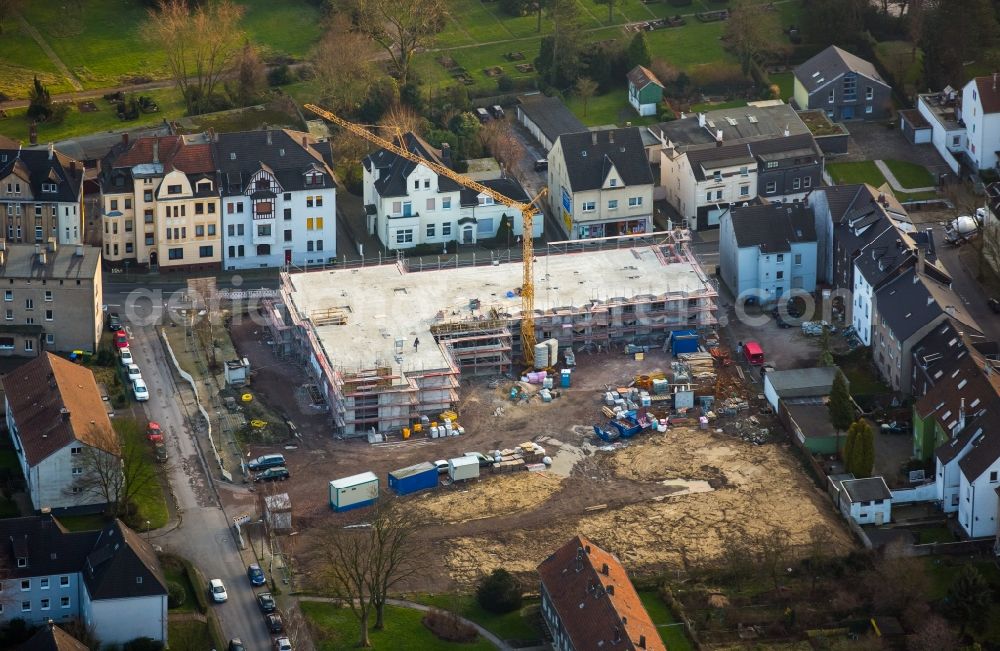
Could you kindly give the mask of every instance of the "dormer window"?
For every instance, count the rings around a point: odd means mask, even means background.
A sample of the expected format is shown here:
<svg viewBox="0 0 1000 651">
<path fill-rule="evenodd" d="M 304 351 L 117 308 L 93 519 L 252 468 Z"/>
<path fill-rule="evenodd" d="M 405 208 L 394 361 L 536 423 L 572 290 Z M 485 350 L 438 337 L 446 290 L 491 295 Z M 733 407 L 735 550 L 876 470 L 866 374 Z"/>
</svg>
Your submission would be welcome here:
<svg viewBox="0 0 1000 651">
<path fill-rule="evenodd" d="M 610 187 L 617 187 L 617 179 L 613 178 L 611 178 L 609 183 Z"/>
<path fill-rule="evenodd" d="M 23 568 L 27 567 L 28 563 L 28 559 L 25 557 L 20 556 L 18 557 L 17 558 L 17 567 L 19 568 Z"/>
<path fill-rule="evenodd" d="M 58 186 L 53 183 L 42 183 L 42 193 L 54 193 L 58 191 Z"/>
<path fill-rule="evenodd" d="M 305 175 L 305 185 L 309 186 L 318 185 L 323 185 L 324 183 L 323 174 L 318 172 L 310 172 Z M 419 183 L 416 180 L 415 183 Z"/>
<path fill-rule="evenodd" d="M 489 206 L 494 205 L 494 198 L 487 195 L 480 195 L 478 198 L 478 204 L 481 206 Z"/>
<path fill-rule="evenodd" d="M 210 192 L 212 189 L 212 185 L 210 181 L 200 181 L 197 185 L 197 192 Z"/>
<path fill-rule="evenodd" d="M 167 194 L 180 194 L 182 191 L 182 185 L 169 185 L 167 189 Z"/>
<path fill-rule="evenodd" d="M 722 174 L 721 170 L 715 170 L 714 173 L 714 180 L 717 182 L 722 180 Z"/>
</svg>

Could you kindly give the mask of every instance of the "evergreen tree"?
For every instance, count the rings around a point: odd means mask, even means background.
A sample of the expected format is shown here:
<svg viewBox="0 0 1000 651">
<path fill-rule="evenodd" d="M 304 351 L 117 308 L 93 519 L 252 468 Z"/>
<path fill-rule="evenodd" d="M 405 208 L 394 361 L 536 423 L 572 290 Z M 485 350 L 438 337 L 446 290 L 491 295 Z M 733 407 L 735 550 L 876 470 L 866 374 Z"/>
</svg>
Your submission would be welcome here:
<svg viewBox="0 0 1000 651">
<path fill-rule="evenodd" d="M 865 420 L 859 420 L 851 425 L 851 429 L 856 431 L 855 437 L 850 456 L 846 458 L 848 471 L 852 473 L 858 478 L 865 478 L 871 476 L 874 464 L 874 432 Z"/>
<path fill-rule="evenodd" d="M 837 433 L 837 446 L 839 450 L 839 434 L 848 429 L 854 420 L 854 409 L 846 377 L 838 370 L 834 379 L 829 399 L 828 408 L 831 424 Z M 847 461 L 846 455 L 843 459 Z"/>
<path fill-rule="evenodd" d="M 50 94 L 47 88 L 46 88 L 35 75 L 33 82 L 33 86 L 29 93 L 30 102 L 27 111 L 27 117 L 32 120 L 44 122 L 50 118 L 52 114 L 52 102 Z"/>
<path fill-rule="evenodd" d="M 644 31 L 638 31 L 630 43 L 627 52 L 628 68 L 630 70 L 638 65 L 647 66 L 651 63 L 651 56 L 646 39 Z"/>
<path fill-rule="evenodd" d="M 820 338 L 820 350 L 819 365 L 825 367 L 831 367 L 835 365 L 832 353 L 829 327 L 824 326 Z"/>
<path fill-rule="evenodd" d="M 965 634 L 967 627 L 979 628 L 983 623 L 990 610 L 992 599 L 991 588 L 986 580 L 974 565 L 965 564 L 948 591 L 948 605 L 951 616 L 959 622 L 961 627 L 961 636 Z"/>
<path fill-rule="evenodd" d="M 845 464 L 845 469 L 849 471 L 850 470 L 849 465 L 852 459 L 854 449 L 857 444 L 858 434 L 856 423 L 852 423 L 848 430 L 842 453 L 842 458 Z"/>
</svg>

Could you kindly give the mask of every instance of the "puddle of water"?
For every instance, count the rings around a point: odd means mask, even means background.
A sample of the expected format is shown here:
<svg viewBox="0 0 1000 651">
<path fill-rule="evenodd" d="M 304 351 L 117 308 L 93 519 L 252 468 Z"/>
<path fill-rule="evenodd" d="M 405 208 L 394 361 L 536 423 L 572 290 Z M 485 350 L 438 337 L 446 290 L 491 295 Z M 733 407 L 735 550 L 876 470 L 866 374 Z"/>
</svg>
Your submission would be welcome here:
<svg viewBox="0 0 1000 651">
<path fill-rule="evenodd" d="M 572 446 L 564 445 L 556 454 L 550 455 L 552 460 L 552 464 L 549 469 L 551 473 L 564 477 L 569 477 L 576 463 L 583 459 L 585 455 L 584 450 Z"/>
<path fill-rule="evenodd" d="M 715 490 L 709 485 L 708 481 L 702 480 L 669 479 L 659 483 L 669 488 L 678 489 L 667 497 L 710 492 Z"/>
</svg>

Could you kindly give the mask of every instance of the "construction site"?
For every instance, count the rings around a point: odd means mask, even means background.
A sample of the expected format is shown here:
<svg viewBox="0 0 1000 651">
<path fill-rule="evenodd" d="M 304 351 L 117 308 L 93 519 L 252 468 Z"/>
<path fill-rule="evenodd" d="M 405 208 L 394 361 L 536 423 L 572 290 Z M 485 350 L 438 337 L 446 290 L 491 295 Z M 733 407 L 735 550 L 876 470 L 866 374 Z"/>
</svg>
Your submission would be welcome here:
<svg viewBox="0 0 1000 651">
<path fill-rule="evenodd" d="M 395 436 L 422 419 L 457 407 L 461 377 L 519 375 L 522 371 L 522 262 L 489 262 L 477 265 L 454 263 L 444 267 L 414 272 L 403 258 L 390 264 L 281 275 L 280 297 L 263 305 L 275 354 L 303 362 L 328 403 L 333 429 L 339 436 Z M 584 245 L 572 242 L 552 243 L 545 254 L 536 254 L 533 319 L 535 340 L 556 340 L 559 350 L 600 352 L 630 345 L 646 348 L 662 346 L 673 331 L 711 328 L 716 324 L 717 292 L 689 250 L 689 232 L 678 230 L 630 238 L 609 238 Z M 549 358 L 535 368 L 555 367 L 559 359 Z"/>
</svg>

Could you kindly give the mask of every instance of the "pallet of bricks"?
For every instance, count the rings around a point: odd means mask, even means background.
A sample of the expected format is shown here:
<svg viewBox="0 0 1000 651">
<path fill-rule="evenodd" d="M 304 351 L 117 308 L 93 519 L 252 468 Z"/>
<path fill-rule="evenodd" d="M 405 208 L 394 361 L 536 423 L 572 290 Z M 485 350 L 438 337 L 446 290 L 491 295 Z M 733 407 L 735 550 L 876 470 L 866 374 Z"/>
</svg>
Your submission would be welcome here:
<svg viewBox="0 0 1000 651">
<path fill-rule="evenodd" d="M 538 470 L 546 468 L 542 462 L 546 452 L 539 444 L 532 442 L 525 442 L 515 448 L 496 450 L 493 454 L 494 462 L 492 467 L 494 472 L 501 473 L 506 473 L 524 470 Z"/>
</svg>

